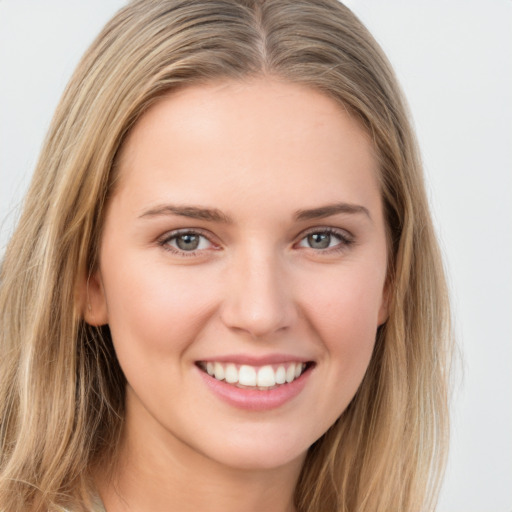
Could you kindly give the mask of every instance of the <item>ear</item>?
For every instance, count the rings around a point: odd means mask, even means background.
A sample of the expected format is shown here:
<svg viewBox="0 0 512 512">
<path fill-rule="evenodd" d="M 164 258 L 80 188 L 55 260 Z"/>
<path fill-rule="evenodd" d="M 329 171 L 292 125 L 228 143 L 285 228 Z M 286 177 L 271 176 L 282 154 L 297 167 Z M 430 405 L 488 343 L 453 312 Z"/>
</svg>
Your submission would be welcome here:
<svg viewBox="0 0 512 512">
<path fill-rule="evenodd" d="M 378 325 L 379 327 L 385 323 L 388 319 L 389 315 L 389 310 L 390 296 L 391 284 L 388 278 L 384 285 L 382 294 L 381 303 L 378 314 Z"/>
<path fill-rule="evenodd" d="M 100 271 L 98 269 L 97 271 L 85 278 L 81 286 L 81 294 L 82 314 L 86 323 L 93 326 L 100 326 L 108 323 L 108 312 L 106 299 Z"/>
</svg>

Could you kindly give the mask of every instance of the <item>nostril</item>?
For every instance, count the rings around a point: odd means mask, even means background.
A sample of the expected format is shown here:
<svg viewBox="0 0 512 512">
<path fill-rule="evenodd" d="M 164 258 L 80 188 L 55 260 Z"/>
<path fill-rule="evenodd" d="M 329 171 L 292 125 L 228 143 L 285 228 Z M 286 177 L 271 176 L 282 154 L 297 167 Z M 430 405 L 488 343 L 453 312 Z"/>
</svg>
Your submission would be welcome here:
<svg viewBox="0 0 512 512">
<path fill-rule="evenodd" d="M 224 307 L 221 313 L 221 318 L 223 322 L 228 328 L 238 331 L 246 332 L 254 338 L 260 338 L 281 331 L 288 329 L 293 323 L 296 316 L 291 305 L 287 304 L 283 301 L 258 301 L 256 297 L 249 297 L 243 298 L 237 301 L 233 296 Z"/>
</svg>

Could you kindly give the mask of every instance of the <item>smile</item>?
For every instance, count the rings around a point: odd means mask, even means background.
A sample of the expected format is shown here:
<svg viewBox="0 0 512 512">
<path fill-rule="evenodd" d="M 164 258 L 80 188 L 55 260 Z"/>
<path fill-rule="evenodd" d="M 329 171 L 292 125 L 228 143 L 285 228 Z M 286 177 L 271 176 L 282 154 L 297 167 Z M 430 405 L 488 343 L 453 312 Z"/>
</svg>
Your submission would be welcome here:
<svg viewBox="0 0 512 512">
<path fill-rule="evenodd" d="M 211 361 L 206 362 L 201 361 L 196 364 L 201 370 L 217 380 L 222 381 L 236 387 L 262 390 L 272 390 L 284 384 L 290 384 L 301 376 L 311 363 L 295 362 L 291 362 L 273 365 L 253 366 L 245 364 L 241 365 L 230 363 Z"/>
</svg>

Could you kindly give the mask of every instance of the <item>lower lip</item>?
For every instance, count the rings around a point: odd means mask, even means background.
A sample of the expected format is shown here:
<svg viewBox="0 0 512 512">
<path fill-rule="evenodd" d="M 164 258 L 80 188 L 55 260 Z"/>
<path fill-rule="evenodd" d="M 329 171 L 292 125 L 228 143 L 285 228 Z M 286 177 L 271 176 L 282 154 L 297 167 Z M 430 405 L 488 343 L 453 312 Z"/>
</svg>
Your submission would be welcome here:
<svg viewBox="0 0 512 512">
<path fill-rule="evenodd" d="M 198 368 L 197 370 L 211 391 L 222 400 L 230 405 L 240 409 L 255 411 L 262 411 L 274 409 L 280 407 L 298 395 L 304 387 L 311 373 L 311 368 L 305 371 L 301 376 L 290 383 L 287 383 L 270 390 L 264 390 L 240 388 L 222 381 L 216 379 Z"/>
</svg>

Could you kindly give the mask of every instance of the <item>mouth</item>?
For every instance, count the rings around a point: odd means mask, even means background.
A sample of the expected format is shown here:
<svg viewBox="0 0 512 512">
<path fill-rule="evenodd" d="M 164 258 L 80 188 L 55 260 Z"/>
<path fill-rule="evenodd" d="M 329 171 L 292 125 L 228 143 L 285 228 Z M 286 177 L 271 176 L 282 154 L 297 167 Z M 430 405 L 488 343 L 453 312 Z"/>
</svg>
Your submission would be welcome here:
<svg viewBox="0 0 512 512">
<path fill-rule="evenodd" d="M 195 364 L 200 370 L 216 380 L 223 382 L 237 388 L 264 391 L 270 391 L 292 383 L 298 379 L 316 365 L 313 361 L 304 362 L 298 361 L 293 361 L 277 364 L 270 364 L 259 366 L 254 366 L 246 364 L 238 364 L 231 362 L 209 361 L 199 361 Z"/>
</svg>

